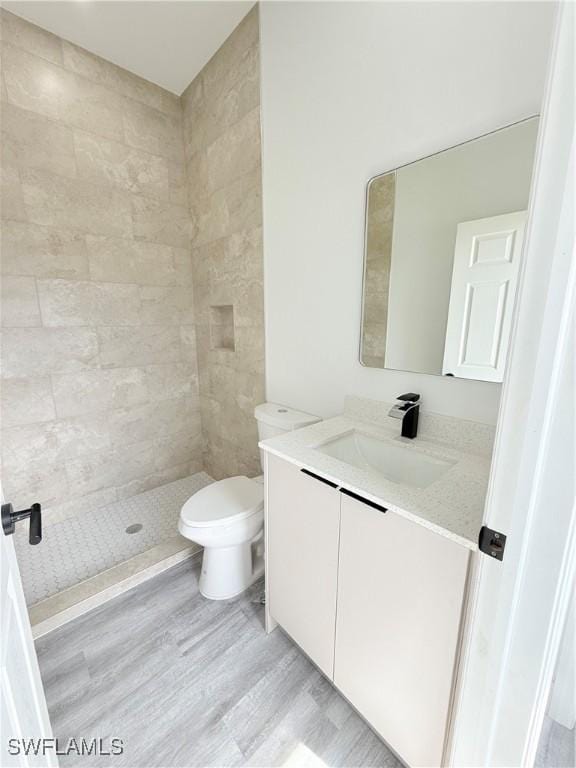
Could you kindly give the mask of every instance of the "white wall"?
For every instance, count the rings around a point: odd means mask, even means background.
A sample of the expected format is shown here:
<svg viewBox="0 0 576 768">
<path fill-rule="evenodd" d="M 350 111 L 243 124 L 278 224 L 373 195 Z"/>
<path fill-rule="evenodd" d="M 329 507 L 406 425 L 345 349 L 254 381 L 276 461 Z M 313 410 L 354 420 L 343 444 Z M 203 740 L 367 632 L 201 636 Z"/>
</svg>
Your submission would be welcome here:
<svg viewBox="0 0 576 768">
<path fill-rule="evenodd" d="M 422 393 L 426 410 L 492 423 L 496 420 L 500 385 L 362 367 L 358 361 L 362 268 L 365 183 L 374 175 L 539 112 L 555 5 L 546 3 L 287 3 L 262 3 L 261 22 L 264 239 L 267 398 L 327 417 L 340 412 L 347 393 L 388 401 L 408 389 Z"/>
<path fill-rule="evenodd" d="M 385 367 L 405 370 L 437 373 L 442 372 L 457 228 L 459 223 L 527 209 L 538 127 L 538 119 L 532 119 L 400 169 L 396 175 L 396 186 Z"/>
</svg>

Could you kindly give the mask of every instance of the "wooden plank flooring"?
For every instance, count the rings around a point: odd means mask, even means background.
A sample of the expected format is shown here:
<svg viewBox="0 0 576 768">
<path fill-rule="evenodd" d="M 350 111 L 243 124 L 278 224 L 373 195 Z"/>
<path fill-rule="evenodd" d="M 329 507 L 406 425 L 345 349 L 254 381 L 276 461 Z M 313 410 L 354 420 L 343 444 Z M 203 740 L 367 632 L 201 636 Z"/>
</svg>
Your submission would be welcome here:
<svg viewBox="0 0 576 768">
<path fill-rule="evenodd" d="M 554 721 L 549 716 L 545 716 L 539 744 L 535 762 L 535 768 L 573 768 L 576 764 L 576 728 L 569 729 Z"/>
<path fill-rule="evenodd" d="M 236 600 L 220 602 L 204 600 L 197 590 L 198 561 L 186 561 L 103 606 L 36 641 L 36 645 L 55 737 L 61 740 L 119 737 L 124 743 L 124 754 L 112 757 L 60 757 L 60 765 L 153 767 L 182 766 L 312 766 L 377 766 L 400 768 L 400 763 L 320 673 L 280 630 L 266 636 L 263 627 L 263 607 L 256 602 L 262 588 L 260 584 Z"/>
</svg>

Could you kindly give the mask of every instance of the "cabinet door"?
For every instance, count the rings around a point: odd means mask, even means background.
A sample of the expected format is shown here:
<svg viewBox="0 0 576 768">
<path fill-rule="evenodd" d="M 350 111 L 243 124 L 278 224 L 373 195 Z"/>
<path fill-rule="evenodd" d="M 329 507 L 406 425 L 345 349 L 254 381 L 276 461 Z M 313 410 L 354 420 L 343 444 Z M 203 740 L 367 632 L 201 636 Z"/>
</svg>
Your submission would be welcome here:
<svg viewBox="0 0 576 768">
<path fill-rule="evenodd" d="M 334 683 L 409 766 L 440 766 L 442 763 L 470 550 L 392 512 L 384 513 L 342 494 L 338 607 Z"/>
<path fill-rule="evenodd" d="M 269 606 L 271 615 L 301 647 L 329 678 L 333 679 L 340 497 L 338 490 L 301 472 L 299 468 L 270 454 L 267 459 L 268 482 L 267 515 L 267 571 Z"/>
</svg>

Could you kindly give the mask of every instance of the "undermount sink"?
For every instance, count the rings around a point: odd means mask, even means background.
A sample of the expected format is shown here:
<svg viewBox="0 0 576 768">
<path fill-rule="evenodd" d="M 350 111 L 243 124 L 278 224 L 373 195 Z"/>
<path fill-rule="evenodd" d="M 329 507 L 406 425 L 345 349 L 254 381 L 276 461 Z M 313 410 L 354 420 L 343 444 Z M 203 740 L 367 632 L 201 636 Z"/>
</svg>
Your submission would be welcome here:
<svg viewBox="0 0 576 768">
<path fill-rule="evenodd" d="M 374 470 L 392 482 L 417 488 L 425 488 L 440 477 L 456 463 L 420 452 L 411 447 L 395 445 L 390 441 L 377 439 L 354 430 L 315 447 L 318 451 L 358 468 Z"/>
</svg>

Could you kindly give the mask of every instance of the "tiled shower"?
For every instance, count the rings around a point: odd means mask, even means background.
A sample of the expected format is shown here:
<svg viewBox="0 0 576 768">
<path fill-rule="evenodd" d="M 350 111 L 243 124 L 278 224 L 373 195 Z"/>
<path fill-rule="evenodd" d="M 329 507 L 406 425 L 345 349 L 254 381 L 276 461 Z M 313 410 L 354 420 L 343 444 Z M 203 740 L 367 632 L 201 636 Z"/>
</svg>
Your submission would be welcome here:
<svg viewBox="0 0 576 768">
<path fill-rule="evenodd" d="M 257 475 L 260 471 L 253 407 L 264 399 L 264 344 L 262 266 L 258 15 L 253 9 L 180 97 L 2 10 L 3 67 L 1 89 L 2 157 L 2 483 L 4 498 L 18 508 L 41 502 L 44 516 L 43 546 L 34 549 L 17 542 L 28 603 L 35 604 L 174 538 L 181 503 L 210 480 L 238 474 Z"/>
<path fill-rule="evenodd" d="M 206 473 L 202 472 L 91 511 L 81 511 L 76 515 L 52 524 L 41 545 L 30 551 L 26 530 L 20 527 L 15 536 L 15 544 L 28 604 L 34 605 L 143 553 L 154 550 L 160 542 L 169 542 L 178 538 L 175 523 L 179 509 L 191 495 L 212 482 Z"/>
</svg>

